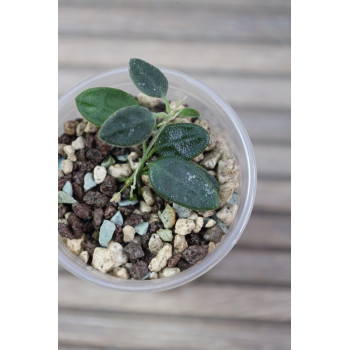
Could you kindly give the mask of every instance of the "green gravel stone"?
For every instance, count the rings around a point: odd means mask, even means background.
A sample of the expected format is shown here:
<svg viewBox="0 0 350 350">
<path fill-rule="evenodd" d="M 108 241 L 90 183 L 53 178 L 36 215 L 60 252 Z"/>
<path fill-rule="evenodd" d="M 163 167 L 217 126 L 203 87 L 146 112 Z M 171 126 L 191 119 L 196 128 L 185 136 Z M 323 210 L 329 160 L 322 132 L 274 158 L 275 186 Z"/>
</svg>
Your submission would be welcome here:
<svg viewBox="0 0 350 350">
<path fill-rule="evenodd" d="M 148 230 L 149 224 L 148 222 L 139 222 L 141 223 L 137 224 L 134 228 L 137 234 L 142 235 L 146 234 Z"/>
<path fill-rule="evenodd" d="M 58 170 L 62 170 L 62 164 L 65 159 L 66 158 L 61 157 L 59 158 L 58 159 Z"/>
<path fill-rule="evenodd" d="M 110 220 L 112 222 L 115 224 L 119 224 L 117 225 L 122 226 L 124 222 L 122 214 L 119 212 L 121 211 L 117 211 Z"/>
<path fill-rule="evenodd" d="M 234 193 L 230 200 L 227 202 L 230 204 L 237 204 L 238 200 L 238 194 L 236 193 Z"/>
<path fill-rule="evenodd" d="M 173 207 L 180 219 L 181 218 L 187 218 L 191 215 L 192 211 L 193 210 L 184 207 L 175 203 L 173 203 Z"/>
<path fill-rule="evenodd" d="M 77 203 L 77 202 L 73 197 L 66 193 L 62 191 L 58 191 L 58 203 L 62 203 L 69 204 Z"/>
<path fill-rule="evenodd" d="M 66 182 L 63 187 L 62 190 L 64 192 L 71 196 L 73 196 L 73 189 L 72 185 L 70 181 L 66 181 Z"/>
<path fill-rule="evenodd" d="M 134 205 L 138 203 L 138 200 L 125 200 L 121 201 L 117 204 L 120 206 L 125 206 Z"/>
<path fill-rule="evenodd" d="M 151 275 L 152 271 L 149 271 L 149 272 L 145 274 L 142 278 L 142 280 L 145 280 L 146 279 Z"/>
<path fill-rule="evenodd" d="M 173 235 L 171 230 L 167 229 L 161 229 L 157 230 L 157 233 L 162 240 L 162 241 L 171 242 L 173 239 Z"/>
<path fill-rule="evenodd" d="M 128 159 L 128 155 L 130 154 L 122 154 L 124 155 L 119 155 L 118 154 L 117 159 L 122 162 L 126 162 Z"/>
<path fill-rule="evenodd" d="M 94 182 L 93 175 L 91 172 L 90 172 L 84 176 L 84 191 L 86 192 L 98 185 Z"/>
<path fill-rule="evenodd" d="M 99 242 L 102 247 L 105 247 L 112 238 L 114 232 L 116 228 L 115 224 L 108 220 L 104 220 L 100 228 L 99 235 Z"/>
<path fill-rule="evenodd" d="M 108 168 L 116 163 L 115 159 L 111 156 L 110 156 L 106 158 L 105 158 L 101 164 L 101 166 Z"/>
<path fill-rule="evenodd" d="M 214 219 L 217 223 L 217 224 L 222 230 L 225 234 L 228 232 L 228 231 L 227 227 L 224 222 L 223 222 L 218 218 L 217 217 L 215 214 L 213 217 L 212 215 L 212 219 Z"/>
</svg>

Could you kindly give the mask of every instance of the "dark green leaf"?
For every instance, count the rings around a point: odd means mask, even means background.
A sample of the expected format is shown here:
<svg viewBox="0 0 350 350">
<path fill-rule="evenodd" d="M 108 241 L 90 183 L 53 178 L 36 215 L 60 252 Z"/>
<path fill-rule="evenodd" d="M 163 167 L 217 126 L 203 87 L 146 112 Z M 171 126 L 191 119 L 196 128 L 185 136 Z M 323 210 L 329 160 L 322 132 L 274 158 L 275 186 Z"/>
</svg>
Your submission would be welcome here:
<svg viewBox="0 0 350 350">
<path fill-rule="evenodd" d="M 210 138 L 209 135 L 205 129 L 195 124 L 184 123 L 175 124 L 166 126 L 160 135 L 155 145 L 156 151 L 163 156 L 179 156 L 187 159 L 191 159 L 202 153 L 207 146 Z"/>
<path fill-rule="evenodd" d="M 205 175 L 208 179 L 213 185 L 218 191 L 219 189 L 219 184 L 216 178 L 210 174 L 203 168 L 202 168 Z"/>
<path fill-rule="evenodd" d="M 75 101 L 78 109 L 84 118 L 95 125 L 100 126 L 107 120 L 109 116 L 118 110 L 125 107 L 138 105 L 138 103 L 134 97 L 121 90 L 105 87 L 96 87 L 84 91 L 76 97 Z"/>
<path fill-rule="evenodd" d="M 140 59 L 132 58 L 129 63 L 129 74 L 131 79 L 138 89 L 142 92 L 149 96 L 161 98 L 166 96 L 168 89 L 168 81 L 164 74 L 156 67 L 150 64 L 145 61 Z"/>
<path fill-rule="evenodd" d="M 185 160 L 181 158 L 172 156 L 173 157 L 163 157 L 149 164 L 150 172 L 150 179 L 153 187 L 156 193 L 170 201 L 190 209 L 202 211 L 216 209 L 219 205 L 219 201 L 217 189 L 205 174 L 205 170 L 194 162 Z"/>
<path fill-rule="evenodd" d="M 148 109 L 138 106 L 133 106 L 121 109 L 111 116 L 102 126 L 99 133 L 100 139 L 114 146 L 127 147 L 138 144 L 145 140 L 150 136 L 155 124 L 155 119 L 152 114 Z"/>
<path fill-rule="evenodd" d="M 192 108 L 184 108 L 180 111 L 179 116 L 184 117 L 200 117 L 200 115 L 199 111 L 196 110 Z"/>
</svg>

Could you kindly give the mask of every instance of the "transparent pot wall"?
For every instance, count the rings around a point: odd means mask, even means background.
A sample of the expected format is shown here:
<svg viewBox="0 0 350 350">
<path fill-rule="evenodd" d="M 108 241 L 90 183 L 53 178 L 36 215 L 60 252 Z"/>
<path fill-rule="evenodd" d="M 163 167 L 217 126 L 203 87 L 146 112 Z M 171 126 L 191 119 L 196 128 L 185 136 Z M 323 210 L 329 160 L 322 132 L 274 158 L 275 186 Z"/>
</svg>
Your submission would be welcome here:
<svg viewBox="0 0 350 350">
<path fill-rule="evenodd" d="M 241 122 L 235 112 L 216 94 L 199 82 L 182 73 L 166 69 L 162 69 L 169 82 L 168 99 L 177 101 L 186 97 L 186 102 L 189 106 L 199 110 L 202 118 L 208 120 L 215 131 L 225 138 L 235 156 L 240 168 L 239 208 L 236 218 L 228 232 L 212 253 L 194 266 L 172 277 L 148 281 L 121 280 L 115 277 L 103 274 L 86 265 L 68 250 L 63 242 L 59 238 L 59 262 L 67 269 L 79 277 L 104 286 L 121 290 L 136 291 L 160 291 L 176 287 L 186 283 L 198 277 L 216 265 L 231 249 L 236 243 L 243 232 L 250 215 L 254 201 L 256 186 L 256 175 L 255 160 L 251 143 L 247 134 Z M 58 125 L 58 135 L 62 134 L 65 121 L 81 117 L 75 106 L 74 99 L 80 92 L 91 87 L 104 86 L 112 87 L 124 90 L 136 96 L 139 92 L 130 80 L 127 69 L 123 68 L 105 73 L 85 81 L 71 90 L 59 100 Z"/>
</svg>

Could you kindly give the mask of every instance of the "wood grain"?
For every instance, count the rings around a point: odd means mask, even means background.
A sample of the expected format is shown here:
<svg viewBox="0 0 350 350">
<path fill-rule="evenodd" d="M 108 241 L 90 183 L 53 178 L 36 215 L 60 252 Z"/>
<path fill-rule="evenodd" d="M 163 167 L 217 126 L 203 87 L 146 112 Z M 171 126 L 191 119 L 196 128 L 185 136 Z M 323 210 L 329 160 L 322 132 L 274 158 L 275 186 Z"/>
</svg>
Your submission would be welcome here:
<svg viewBox="0 0 350 350">
<path fill-rule="evenodd" d="M 60 349 L 82 349 L 81 345 L 86 346 L 85 350 L 93 348 L 100 349 L 148 349 L 157 350 L 172 349 L 195 350 L 201 349 L 232 350 L 261 350 L 265 349 L 274 350 L 288 350 L 290 345 L 289 325 L 285 323 L 270 323 L 244 322 L 236 320 L 230 320 L 177 317 L 165 317 L 151 314 L 147 315 L 128 313 L 74 310 L 64 310 L 59 311 L 59 319 Z M 133 302 L 131 297 L 128 302 Z"/>
</svg>

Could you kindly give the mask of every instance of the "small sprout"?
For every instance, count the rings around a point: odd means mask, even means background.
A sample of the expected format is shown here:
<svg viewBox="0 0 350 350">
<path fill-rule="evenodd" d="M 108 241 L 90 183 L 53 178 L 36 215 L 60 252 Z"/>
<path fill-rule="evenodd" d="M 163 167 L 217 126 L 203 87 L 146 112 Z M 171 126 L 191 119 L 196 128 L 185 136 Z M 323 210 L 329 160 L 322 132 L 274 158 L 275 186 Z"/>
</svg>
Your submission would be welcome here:
<svg viewBox="0 0 350 350">
<path fill-rule="evenodd" d="M 124 183 L 123 188 L 111 198 L 111 202 L 117 200 L 124 189 L 130 187 L 130 199 L 119 202 L 119 206 L 135 205 L 138 201 L 137 196 L 141 194 L 142 190 L 141 176 L 149 175 L 151 184 L 155 192 L 162 197 L 185 208 L 204 211 L 219 208 L 219 198 L 218 194 L 219 186 L 217 180 L 204 169 L 191 160 L 199 155 L 208 147 L 210 136 L 206 130 L 201 126 L 189 123 L 183 123 L 171 124 L 178 117 L 197 118 L 201 115 L 197 110 L 182 106 L 184 100 L 170 104 L 166 96 L 168 91 L 168 81 L 165 75 L 156 67 L 141 59 L 131 58 L 129 64 L 129 74 L 132 81 L 139 90 L 146 95 L 164 102 L 166 111 L 159 113 L 152 113 L 149 109 L 139 106 L 137 100 L 132 96 L 124 91 L 107 87 L 98 87 L 89 89 L 82 92 L 76 97 L 76 104 L 79 111 L 86 120 L 100 128 L 98 136 L 103 141 L 113 146 L 122 147 L 129 147 L 142 144 L 143 154 L 136 164 L 131 175 L 119 180 Z M 108 167 L 114 164 L 113 159 L 104 159 L 102 166 Z M 154 161 L 149 160 L 155 152 L 160 157 Z M 118 161 L 128 161 L 126 157 L 118 156 Z M 74 201 L 73 197 L 61 199 L 61 201 Z M 112 222 L 121 218 L 111 218 Z M 175 103 L 177 108 L 171 107 Z"/>
</svg>

